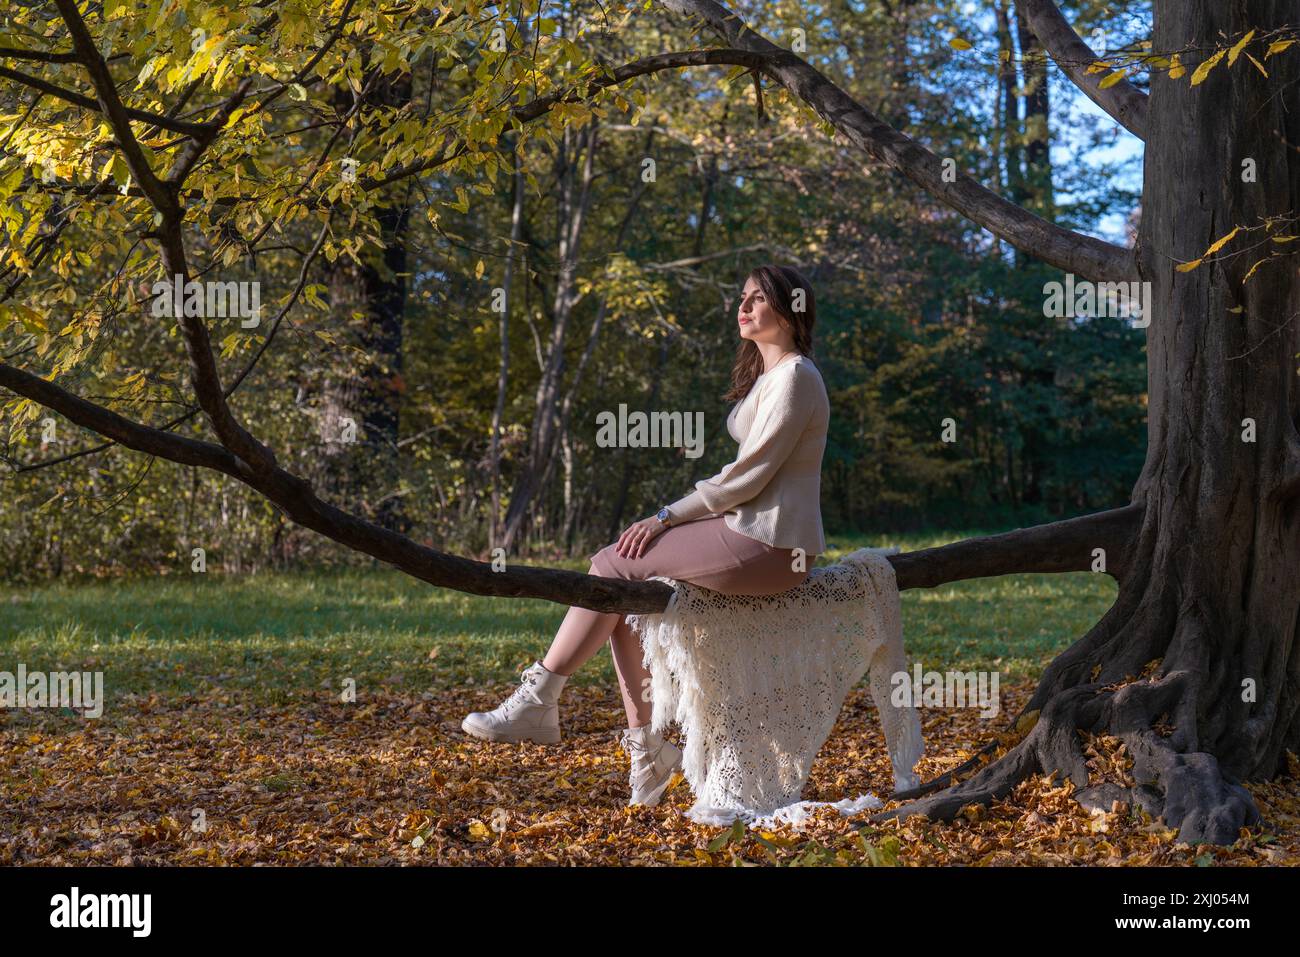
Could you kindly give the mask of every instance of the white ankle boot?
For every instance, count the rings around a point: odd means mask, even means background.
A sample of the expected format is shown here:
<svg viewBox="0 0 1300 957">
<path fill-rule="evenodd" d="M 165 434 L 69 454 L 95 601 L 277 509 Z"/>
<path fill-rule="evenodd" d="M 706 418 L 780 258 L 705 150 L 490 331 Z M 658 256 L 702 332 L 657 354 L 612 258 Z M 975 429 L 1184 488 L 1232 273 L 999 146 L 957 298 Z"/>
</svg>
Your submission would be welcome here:
<svg viewBox="0 0 1300 957">
<path fill-rule="evenodd" d="M 652 732 L 647 725 L 640 728 L 624 730 L 621 737 L 621 744 L 631 761 L 629 780 L 632 792 L 629 805 L 656 806 L 682 765 L 682 752 L 676 745 L 664 739 L 661 733 Z"/>
<path fill-rule="evenodd" d="M 488 741 L 513 743 L 528 742 L 554 744 L 562 740 L 558 718 L 558 697 L 567 677 L 550 672 L 538 661 L 523 672 L 520 686 L 496 709 L 487 713 L 477 712 L 469 714 L 462 723 L 462 729 L 468 734 Z"/>
</svg>

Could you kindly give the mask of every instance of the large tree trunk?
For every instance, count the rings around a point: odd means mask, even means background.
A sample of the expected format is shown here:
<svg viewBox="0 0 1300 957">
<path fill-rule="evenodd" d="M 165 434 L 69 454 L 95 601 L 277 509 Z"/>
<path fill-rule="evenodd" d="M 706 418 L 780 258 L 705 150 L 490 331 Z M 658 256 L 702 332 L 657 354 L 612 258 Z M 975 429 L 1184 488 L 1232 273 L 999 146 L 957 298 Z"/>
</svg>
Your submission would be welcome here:
<svg viewBox="0 0 1300 957">
<path fill-rule="evenodd" d="M 1177 80 L 1153 76 L 1139 252 L 1141 274 L 1150 284 L 1148 457 L 1132 496 L 1145 514 L 1129 549 L 1116 603 L 1093 629 L 1049 666 L 1023 715 L 1037 722 L 1005 755 L 947 791 L 931 794 L 882 817 L 918 813 L 949 818 L 963 806 L 1004 796 L 1029 774 L 1061 770 L 1074 782 L 1084 803 L 1109 809 L 1114 799 L 1135 802 L 1180 831 L 1180 841 L 1231 843 L 1259 814 L 1242 782 L 1267 780 L 1283 770 L 1286 750 L 1300 751 L 1300 415 L 1296 354 L 1300 349 L 1300 290 L 1293 257 L 1278 257 L 1245 282 L 1246 273 L 1274 244 L 1224 259 L 1267 235 L 1261 227 L 1193 271 L 1176 271 L 1236 226 L 1259 227 L 1271 216 L 1289 219 L 1277 232 L 1292 234 L 1300 188 L 1300 115 L 1277 92 L 1300 82 L 1297 54 L 1270 57 L 1268 80 L 1242 57 L 1233 68 L 1223 61 L 1199 87 L 1188 82 L 1196 63 L 1253 28 L 1259 35 L 1287 24 L 1295 13 L 1288 0 L 1156 0 L 1154 42 L 1156 51 L 1184 51 L 1190 73 Z M 1131 787 L 1090 785 L 1077 731 L 1081 730 L 1114 734 L 1132 755 Z M 1242 182 L 1244 159 L 1254 160 L 1258 182 Z M 946 777 L 900 797 L 923 794 L 952 780 Z M 1254 420 L 1254 441 L 1243 441 L 1244 420 Z"/>
</svg>

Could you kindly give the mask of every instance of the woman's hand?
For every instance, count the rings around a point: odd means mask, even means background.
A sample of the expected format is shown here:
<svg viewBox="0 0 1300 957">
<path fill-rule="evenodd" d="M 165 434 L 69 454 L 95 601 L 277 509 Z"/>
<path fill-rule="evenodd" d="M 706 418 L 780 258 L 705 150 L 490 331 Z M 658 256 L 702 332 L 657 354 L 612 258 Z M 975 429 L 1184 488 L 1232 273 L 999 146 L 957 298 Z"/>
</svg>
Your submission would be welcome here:
<svg viewBox="0 0 1300 957">
<path fill-rule="evenodd" d="M 616 546 L 617 551 L 622 557 L 635 559 L 644 554 L 645 547 L 666 528 L 655 516 L 637 522 L 630 526 L 621 534 Z"/>
</svg>

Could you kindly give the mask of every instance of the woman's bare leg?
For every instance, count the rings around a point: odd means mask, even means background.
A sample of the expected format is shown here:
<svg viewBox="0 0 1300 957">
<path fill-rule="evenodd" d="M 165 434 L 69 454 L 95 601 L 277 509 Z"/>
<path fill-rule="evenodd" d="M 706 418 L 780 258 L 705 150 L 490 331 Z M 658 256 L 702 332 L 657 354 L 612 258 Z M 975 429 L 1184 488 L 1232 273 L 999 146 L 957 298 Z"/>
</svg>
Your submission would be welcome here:
<svg viewBox="0 0 1300 957">
<path fill-rule="evenodd" d="M 570 676 L 597 652 L 610 638 L 613 631 L 623 618 L 617 613 L 602 613 L 573 605 L 568 611 L 542 662 L 545 668 L 555 674 Z M 588 574 L 600 575 L 593 564 Z"/>
<path fill-rule="evenodd" d="M 650 723 L 651 707 L 648 691 L 649 672 L 643 667 L 640 641 L 627 625 L 625 617 L 617 613 L 601 613 L 576 606 L 571 606 L 542 662 L 543 666 L 552 673 L 570 676 L 608 642 L 617 672 L 629 728 L 636 728 Z M 593 564 L 591 574 L 598 574 Z"/>
<path fill-rule="evenodd" d="M 597 652 L 606 641 L 610 644 L 629 727 L 633 729 L 650 723 L 651 708 L 648 691 L 650 675 L 642 663 L 642 651 L 639 639 L 626 623 L 625 617 L 615 613 L 600 613 L 573 605 L 569 610 L 542 662 L 543 666 L 552 673 L 570 676 Z"/>
<path fill-rule="evenodd" d="M 627 624 L 625 617 L 620 618 L 610 637 L 611 651 L 614 661 L 629 728 L 633 729 L 651 724 L 652 704 L 649 688 L 651 675 L 643 663 L 643 652 L 640 640 Z"/>
<path fill-rule="evenodd" d="M 612 633 L 622 619 L 618 613 L 601 613 L 573 605 L 568 611 L 551 645 L 542 661 L 543 667 L 556 674 L 570 676 L 597 652 L 609 640 Z"/>
</svg>

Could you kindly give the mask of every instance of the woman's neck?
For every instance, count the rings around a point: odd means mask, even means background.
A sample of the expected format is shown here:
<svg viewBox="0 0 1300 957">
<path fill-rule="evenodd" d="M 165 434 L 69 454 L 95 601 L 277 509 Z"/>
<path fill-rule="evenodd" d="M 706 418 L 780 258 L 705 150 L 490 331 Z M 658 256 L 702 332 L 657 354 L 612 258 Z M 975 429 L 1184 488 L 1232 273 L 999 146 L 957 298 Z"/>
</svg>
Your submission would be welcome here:
<svg viewBox="0 0 1300 957">
<path fill-rule="evenodd" d="M 764 375 L 771 371 L 779 365 L 792 361 L 790 355 L 800 355 L 797 349 L 792 349 L 787 351 L 778 353 L 765 364 Z M 766 361 L 768 356 L 764 356 Z"/>
</svg>

